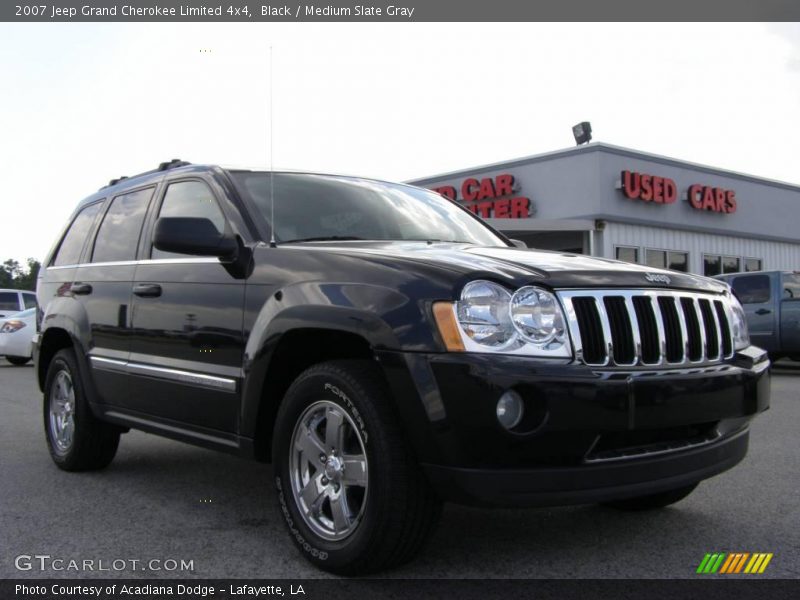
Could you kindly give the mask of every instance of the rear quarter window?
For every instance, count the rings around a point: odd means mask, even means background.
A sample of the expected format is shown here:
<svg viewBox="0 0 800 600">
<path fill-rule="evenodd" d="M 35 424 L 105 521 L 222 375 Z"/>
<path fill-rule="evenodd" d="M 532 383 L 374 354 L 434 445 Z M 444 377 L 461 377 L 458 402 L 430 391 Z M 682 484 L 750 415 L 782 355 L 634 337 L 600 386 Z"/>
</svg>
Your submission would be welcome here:
<svg viewBox="0 0 800 600">
<path fill-rule="evenodd" d="M 96 217 L 104 202 L 98 202 L 85 207 L 80 211 L 71 224 L 62 240 L 52 264 L 58 266 L 77 264 L 80 258 L 83 247 Z"/>
</svg>

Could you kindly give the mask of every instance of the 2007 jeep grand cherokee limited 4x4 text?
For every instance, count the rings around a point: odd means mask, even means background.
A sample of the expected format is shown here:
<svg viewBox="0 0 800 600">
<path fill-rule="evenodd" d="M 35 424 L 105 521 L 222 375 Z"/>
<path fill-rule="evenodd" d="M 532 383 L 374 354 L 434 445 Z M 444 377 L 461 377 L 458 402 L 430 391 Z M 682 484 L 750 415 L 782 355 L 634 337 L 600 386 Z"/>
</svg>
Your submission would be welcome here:
<svg viewBox="0 0 800 600">
<path fill-rule="evenodd" d="M 533 506 L 601 502 L 627 509 L 658 508 L 685 498 L 699 482 L 734 466 L 747 454 L 749 420 L 769 406 L 769 362 L 764 352 L 750 344 L 742 309 L 725 284 L 697 276 L 576 255 L 522 249 L 463 208 L 431 191 L 374 180 L 314 174 L 231 170 L 172 161 L 148 173 L 115 181 L 81 202 L 44 265 L 38 286 L 40 310 L 35 349 L 47 444 L 55 464 L 66 470 L 99 469 L 113 461 L 121 433 L 133 428 L 272 463 L 278 502 L 292 541 L 313 564 L 336 573 L 357 575 L 410 561 L 435 526 L 443 500 L 492 506 Z"/>
</svg>

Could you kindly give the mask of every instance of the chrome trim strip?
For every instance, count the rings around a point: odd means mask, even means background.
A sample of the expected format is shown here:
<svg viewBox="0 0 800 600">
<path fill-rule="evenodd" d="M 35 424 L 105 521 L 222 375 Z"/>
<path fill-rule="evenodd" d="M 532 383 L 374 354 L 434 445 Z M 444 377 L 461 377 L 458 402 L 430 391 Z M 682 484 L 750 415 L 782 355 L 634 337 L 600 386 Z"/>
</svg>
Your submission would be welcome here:
<svg viewBox="0 0 800 600">
<path fill-rule="evenodd" d="M 642 354 L 641 334 L 638 320 L 632 300 L 632 296 L 625 296 L 624 299 L 626 308 L 632 331 L 634 346 L 634 365 L 638 363 Z"/>
<path fill-rule="evenodd" d="M 205 387 L 232 393 L 236 392 L 237 380 L 200 373 L 129 362 L 101 357 L 91 356 L 91 365 L 96 369 L 133 375 L 148 376 L 180 383 Z"/>
<path fill-rule="evenodd" d="M 687 363 L 690 351 L 689 348 L 689 342 L 688 329 L 682 304 L 681 305 L 680 296 L 675 296 L 673 299 L 673 304 L 677 313 L 681 332 L 682 350 L 682 356 L 679 364 Z"/>
<path fill-rule="evenodd" d="M 686 441 L 685 443 L 673 442 L 676 447 L 659 450 L 648 451 L 605 458 L 590 458 L 588 452 L 584 459 L 584 463 L 589 464 L 615 462 L 639 459 L 644 457 L 657 456 L 685 451 L 692 450 L 717 442 L 722 436 L 719 431 L 715 430 L 713 436 L 708 436 L 704 439 L 696 442 Z M 597 441 L 593 444 L 592 448 L 596 445 Z"/>
<path fill-rule="evenodd" d="M 236 392 L 236 381 L 231 379 L 191 372 L 136 363 L 128 363 L 128 370 L 129 374 L 150 376 L 182 383 L 199 385 L 229 392 Z"/>
<path fill-rule="evenodd" d="M 708 342 L 706 338 L 705 321 L 700 305 L 698 297 L 694 296 L 692 298 L 693 302 L 692 302 L 698 321 L 700 333 L 701 349 L 701 354 L 700 363 L 706 362 L 708 359 Z"/>
<path fill-rule="evenodd" d="M 655 319 L 658 338 L 658 344 L 659 358 L 657 363 L 653 363 L 657 366 L 660 366 L 666 363 L 666 328 L 663 315 L 658 300 L 658 294 L 648 294 L 649 298 L 649 302 Z"/>
<path fill-rule="evenodd" d="M 576 359 L 583 364 L 583 348 L 577 320 L 577 316 L 573 305 L 571 297 L 560 297 L 559 299 L 563 306 L 569 332 Z"/>
<path fill-rule="evenodd" d="M 170 258 L 121 261 L 115 261 L 91 263 L 81 263 L 68 265 L 52 266 L 47 267 L 47 270 L 55 270 L 84 267 L 127 266 L 154 265 L 179 264 L 207 264 L 220 263 L 219 259 L 215 257 L 197 257 L 193 258 Z"/>
<path fill-rule="evenodd" d="M 614 351 L 613 340 L 610 329 L 610 323 L 605 305 L 604 298 L 593 298 L 594 303 L 601 323 L 601 327 L 605 343 L 607 363 L 614 363 Z"/>
<path fill-rule="evenodd" d="M 89 356 L 93 367 L 102 370 L 125 373 L 127 372 L 127 361 L 124 361 L 95 356 Z"/>
</svg>

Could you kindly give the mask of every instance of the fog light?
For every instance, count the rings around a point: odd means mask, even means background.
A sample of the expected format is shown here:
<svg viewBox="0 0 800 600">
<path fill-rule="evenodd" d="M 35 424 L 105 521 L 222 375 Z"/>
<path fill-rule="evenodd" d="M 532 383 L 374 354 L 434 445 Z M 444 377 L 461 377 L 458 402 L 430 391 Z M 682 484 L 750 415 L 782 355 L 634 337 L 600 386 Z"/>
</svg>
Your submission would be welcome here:
<svg viewBox="0 0 800 600">
<path fill-rule="evenodd" d="M 497 419 L 503 427 L 509 430 L 515 427 L 521 422 L 524 411 L 524 406 L 521 396 L 513 390 L 508 390 L 502 395 L 498 401 L 496 409 Z"/>
</svg>

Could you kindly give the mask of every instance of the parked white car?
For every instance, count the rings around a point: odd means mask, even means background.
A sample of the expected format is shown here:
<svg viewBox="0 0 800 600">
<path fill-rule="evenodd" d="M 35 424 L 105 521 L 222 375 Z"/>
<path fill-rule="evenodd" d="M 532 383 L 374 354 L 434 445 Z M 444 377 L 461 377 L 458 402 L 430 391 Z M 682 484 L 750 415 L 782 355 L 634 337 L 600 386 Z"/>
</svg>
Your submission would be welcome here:
<svg viewBox="0 0 800 600">
<path fill-rule="evenodd" d="M 32 308 L 36 307 L 36 296 L 34 292 L 30 291 L 24 291 L 13 289 L 0 289 L 0 318 L 6 318 L 26 309 Z"/>
<path fill-rule="evenodd" d="M 15 365 L 23 365 L 30 361 L 32 356 L 32 339 L 36 329 L 35 321 L 36 315 L 36 308 L 30 308 L 7 317 L 0 319 L 0 356 L 4 356 L 10 362 Z"/>
</svg>

